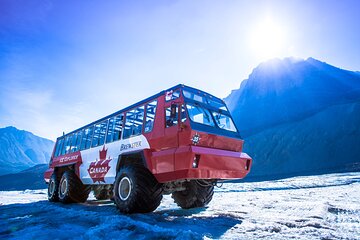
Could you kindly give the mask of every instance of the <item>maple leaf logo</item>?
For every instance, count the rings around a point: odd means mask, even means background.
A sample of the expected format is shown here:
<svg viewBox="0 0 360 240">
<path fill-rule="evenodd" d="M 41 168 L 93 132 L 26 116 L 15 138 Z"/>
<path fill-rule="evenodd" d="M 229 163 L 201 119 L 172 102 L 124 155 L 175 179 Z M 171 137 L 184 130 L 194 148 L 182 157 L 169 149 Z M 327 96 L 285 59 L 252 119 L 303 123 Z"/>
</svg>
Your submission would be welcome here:
<svg viewBox="0 0 360 240">
<path fill-rule="evenodd" d="M 106 160 L 107 150 L 106 148 L 105 150 L 105 145 L 101 151 L 99 151 L 99 154 L 100 160 Z"/>
<path fill-rule="evenodd" d="M 105 149 L 105 144 L 103 148 L 100 152 L 99 150 L 99 159 L 97 159 L 93 162 L 90 163 L 88 170 L 88 172 L 94 183 L 97 182 L 101 183 L 101 182 L 105 183 L 105 175 L 107 174 L 111 167 L 109 166 L 109 162 L 113 159 L 109 157 L 108 158 L 107 160 L 106 156 L 107 158 L 107 149 Z"/>
</svg>

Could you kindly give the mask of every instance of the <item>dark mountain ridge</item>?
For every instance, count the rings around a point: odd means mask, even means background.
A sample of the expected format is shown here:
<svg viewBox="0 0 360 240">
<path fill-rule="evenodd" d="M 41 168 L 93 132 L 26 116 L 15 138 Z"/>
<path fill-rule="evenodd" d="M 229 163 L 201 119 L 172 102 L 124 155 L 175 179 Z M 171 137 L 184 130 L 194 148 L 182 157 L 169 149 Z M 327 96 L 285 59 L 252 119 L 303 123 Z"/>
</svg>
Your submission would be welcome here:
<svg viewBox="0 0 360 240">
<path fill-rule="evenodd" d="M 276 59 L 263 63 L 253 70 L 248 79 L 243 81 L 239 90 L 235 90 L 225 99 L 234 117 L 241 132 L 245 137 L 253 134 L 278 124 L 300 120 L 310 116 L 332 105 L 355 102 L 360 100 L 360 76 L 354 72 L 343 70 L 311 58 L 306 60 L 302 60 L 291 58 L 287 58 L 283 60 Z"/>
<path fill-rule="evenodd" d="M 8 174 L 0 176 L 0 191 L 26 190 L 27 189 L 31 190 L 36 189 L 43 189 L 47 187 L 46 183 L 45 183 L 43 175 L 46 170 L 49 166 L 46 164 L 39 164 L 29 168 L 17 173 Z"/>
</svg>

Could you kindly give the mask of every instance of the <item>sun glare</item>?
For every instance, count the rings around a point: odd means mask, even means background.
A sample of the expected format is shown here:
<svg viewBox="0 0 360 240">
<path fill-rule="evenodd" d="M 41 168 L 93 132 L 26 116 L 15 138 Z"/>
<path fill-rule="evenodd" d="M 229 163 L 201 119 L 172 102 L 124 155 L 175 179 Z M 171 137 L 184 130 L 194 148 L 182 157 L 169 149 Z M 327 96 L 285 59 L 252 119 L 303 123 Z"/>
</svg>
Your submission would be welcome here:
<svg viewBox="0 0 360 240">
<path fill-rule="evenodd" d="M 276 57 L 280 57 L 285 49 L 285 33 L 283 28 L 270 19 L 267 19 L 262 22 L 256 26 L 255 26 L 250 35 L 250 45 L 252 50 L 257 57 L 263 60 Z"/>
</svg>

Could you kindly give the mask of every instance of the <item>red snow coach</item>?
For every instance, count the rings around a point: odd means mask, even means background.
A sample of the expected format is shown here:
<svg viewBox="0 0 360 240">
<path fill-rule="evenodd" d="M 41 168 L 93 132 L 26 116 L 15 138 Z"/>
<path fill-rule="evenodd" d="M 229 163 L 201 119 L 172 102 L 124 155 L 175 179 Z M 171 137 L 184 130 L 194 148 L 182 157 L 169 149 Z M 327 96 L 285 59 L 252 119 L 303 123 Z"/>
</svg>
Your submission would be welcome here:
<svg viewBox="0 0 360 240">
<path fill-rule="evenodd" d="M 163 194 L 172 194 L 173 199 L 180 207 L 185 209 L 205 206 L 211 201 L 216 182 L 220 180 L 244 178 L 250 171 L 252 160 L 247 154 L 242 152 L 243 142 L 226 106 L 223 100 L 202 91 L 183 85 L 178 85 L 62 136 L 57 139 L 49 165 L 49 169 L 45 172 L 44 177 L 48 185 L 48 201 L 59 201 L 64 203 L 75 202 L 85 202 L 91 189 L 97 199 L 113 199 L 120 211 L 124 213 L 145 212 L 152 212 L 159 206 Z"/>
</svg>

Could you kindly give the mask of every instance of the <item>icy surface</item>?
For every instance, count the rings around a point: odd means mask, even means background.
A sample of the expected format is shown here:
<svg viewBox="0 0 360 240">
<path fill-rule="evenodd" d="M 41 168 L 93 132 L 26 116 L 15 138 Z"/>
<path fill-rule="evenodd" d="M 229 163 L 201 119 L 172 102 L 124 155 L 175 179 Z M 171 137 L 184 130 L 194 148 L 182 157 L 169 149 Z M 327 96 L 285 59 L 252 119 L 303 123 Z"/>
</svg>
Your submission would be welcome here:
<svg viewBox="0 0 360 240">
<path fill-rule="evenodd" d="M 118 212 L 114 204 L 109 201 L 95 201 L 92 196 L 85 204 L 75 204 L 65 205 L 58 203 L 51 203 L 46 200 L 46 190 L 18 191 L 0 192 L 0 238 L 11 239 L 360 239 L 360 173 L 347 173 L 345 174 L 332 174 L 319 176 L 299 177 L 275 181 L 251 183 L 225 183 L 222 188 L 217 188 L 212 201 L 207 208 L 187 210 L 182 210 L 174 204 L 170 196 L 165 196 L 162 203 L 154 213 L 125 215 Z"/>
</svg>

